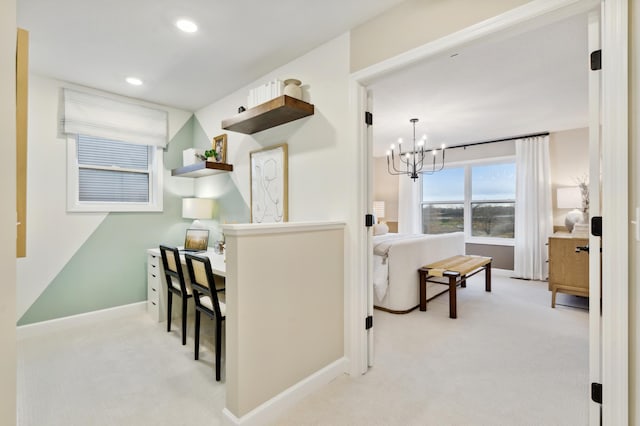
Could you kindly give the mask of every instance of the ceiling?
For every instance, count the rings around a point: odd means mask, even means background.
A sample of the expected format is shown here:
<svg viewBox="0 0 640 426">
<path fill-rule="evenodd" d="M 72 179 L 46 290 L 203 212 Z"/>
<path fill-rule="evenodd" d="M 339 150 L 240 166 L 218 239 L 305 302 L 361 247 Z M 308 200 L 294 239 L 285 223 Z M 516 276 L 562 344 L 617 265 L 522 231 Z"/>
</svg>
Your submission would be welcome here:
<svg viewBox="0 0 640 426">
<path fill-rule="evenodd" d="M 178 0 L 17 0 L 17 26 L 30 31 L 30 68 L 32 72 L 130 97 L 194 111 L 230 93 L 375 16 L 403 0 Z M 191 34 L 180 32 L 174 24 L 179 18 L 191 18 L 200 27 L 198 32 Z M 145 81 L 142 86 L 134 87 L 124 82 L 127 76 L 135 76 Z"/>
<path fill-rule="evenodd" d="M 83 0 L 18 0 L 18 25 L 30 31 L 30 68 L 32 72 L 134 98 L 194 111 L 260 78 L 267 73 L 397 4 L 403 0 L 233 0 L 113 0 L 100 2 Z M 370 83 L 374 101 L 374 156 L 381 156 L 398 137 L 410 142 L 412 136 L 410 118 L 418 118 L 417 135 L 428 134 L 428 146 L 453 145 L 547 131 L 557 131 L 587 126 L 587 15 L 578 15 L 543 27 L 520 29 L 518 34 L 495 37 L 415 64 Z M 182 33 L 174 25 L 176 19 L 189 17 L 199 25 L 199 31 L 193 34 Z M 124 81 L 130 75 L 144 80 L 143 86 L 131 86 Z"/>
<path fill-rule="evenodd" d="M 374 124 L 373 128 L 374 156 L 384 156 L 390 145 L 402 137 L 405 143 L 412 141 L 411 118 L 418 118 L 416 137 L 427 134 L 427 147 L 438 147 L 443 143 L 448 146 L 518 136 L 531 133 L 549 132 L 586 127 L 588 123 L 588 73 L 587 14 L 576 16 L 518 34 L 481 42 L 419 63 L 379 79 L 368 86 L 373 92 Z"/>
</svg>

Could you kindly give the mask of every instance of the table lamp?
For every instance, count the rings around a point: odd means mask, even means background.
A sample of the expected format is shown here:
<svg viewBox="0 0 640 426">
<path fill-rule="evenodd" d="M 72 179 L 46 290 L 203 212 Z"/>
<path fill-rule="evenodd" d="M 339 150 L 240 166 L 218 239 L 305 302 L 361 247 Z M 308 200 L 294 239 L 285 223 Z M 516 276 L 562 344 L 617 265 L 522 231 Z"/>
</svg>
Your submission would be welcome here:
<svg viewBox="0 0 640 426">
<path fill-rule="evenodd" d="M 576 187 L 571 187 L 557 188 L 556 197 L 557 195 L 557 208 L 562 209 L 574 209 L 567 213 L 565 220 L 565 225 L 570 232 L 572 231 L 576 223 L 582 223 L 584 220 L 584 213 L 580 210 L 582 206 L 582 198 L 579 186 L 575 186 Z"/>
<path fill-rule="evenodd" d="M 195 219 L 190 227 L 200 228 L 204 227 L 199 221 L 198 219 L 210 219 L 213 217 L 214 205 L 214 200 L 205 198 L 182 198 L 182 218 Z"/>
</svg>

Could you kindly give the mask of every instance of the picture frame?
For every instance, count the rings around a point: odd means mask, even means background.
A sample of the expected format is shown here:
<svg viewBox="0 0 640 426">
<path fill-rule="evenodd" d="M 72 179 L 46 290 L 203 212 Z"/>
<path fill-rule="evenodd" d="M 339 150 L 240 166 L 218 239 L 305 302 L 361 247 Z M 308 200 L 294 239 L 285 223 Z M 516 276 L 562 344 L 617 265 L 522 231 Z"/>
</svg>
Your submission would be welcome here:
<svg viewBox="0 0 640 426">
<path fill-rule="evenodd" d="M 227 133 L 221 135 L 215 136 L 212 141 L 212 147 L 218 154 L 216 162 L 221 163 L 227 163 Z"/>
<path fill-rule="evenodd" d="M 279 223 L 288 221 L 288 144 L 281 144 L 250 152 L 250 199 L 251 223 Z"/>
</svg>

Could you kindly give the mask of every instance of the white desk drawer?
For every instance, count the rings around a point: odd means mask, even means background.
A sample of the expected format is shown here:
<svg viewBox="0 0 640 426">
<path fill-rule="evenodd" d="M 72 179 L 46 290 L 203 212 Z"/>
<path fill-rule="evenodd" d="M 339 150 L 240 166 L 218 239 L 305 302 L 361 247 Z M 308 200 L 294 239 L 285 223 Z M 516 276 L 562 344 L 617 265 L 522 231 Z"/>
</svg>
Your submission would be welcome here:
<svg viewBox="0 0 640 426">
<path fill-rule="evenodd" d="M 159 308 L 159 302 L 155 301 L 148 300 L 147 305 L 147 311 L 150 316 L 157 321 L 160 321 L 161 313 L 160 309 Z"/>
<path fill-rule="evenodd" d="M 161 257 L 158 255 L 152 253 L 148 253 L 147 260 L 147 312 L 155 321 L 164 321 L 166 316 L 164 305 L 166 296 L 162 296 L 163 283 L 162 274 L 163 276 Z"/>
</svg>

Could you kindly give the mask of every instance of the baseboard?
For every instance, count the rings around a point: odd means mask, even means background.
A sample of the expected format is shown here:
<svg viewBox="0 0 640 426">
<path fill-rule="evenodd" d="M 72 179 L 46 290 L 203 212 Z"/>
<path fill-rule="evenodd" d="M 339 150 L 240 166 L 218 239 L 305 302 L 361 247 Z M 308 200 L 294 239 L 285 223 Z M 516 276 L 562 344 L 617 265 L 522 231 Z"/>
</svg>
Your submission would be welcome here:
<svg viewBox="0 0 640 426">
<path fill-rule="evenodd" d="M 513 275 L 513 270 L 503 269 L 497 268 L 493 268 L 492 266 L 492 274 L 494 274 L 502 276 L 509 276 Z"/>
<path fill-rule="evenodd" d="M 225 425 L 232 426 L 238 425 L 247 426 L 254 426 L 270 424 L 274 421 L 284 412 L 308 395 L 320 388 L 347 371 L 347 358 L 341 358 L 287 389 L 254 409 L 242 417 L 238 418 L 226 408 L 223 409 L 223 420 Z"/>
<path fill-rule="evenodd" d="M 17 333 L 17 340 L 21 340 L 27 338 L 35 337 L 62 330 L 82 324 L 89 324 L 94 322 L 123 317 L 146 311 L 146 301 L 129 304 L 75 315 L 40 322 L 16 327 Z"/>
</svg>

